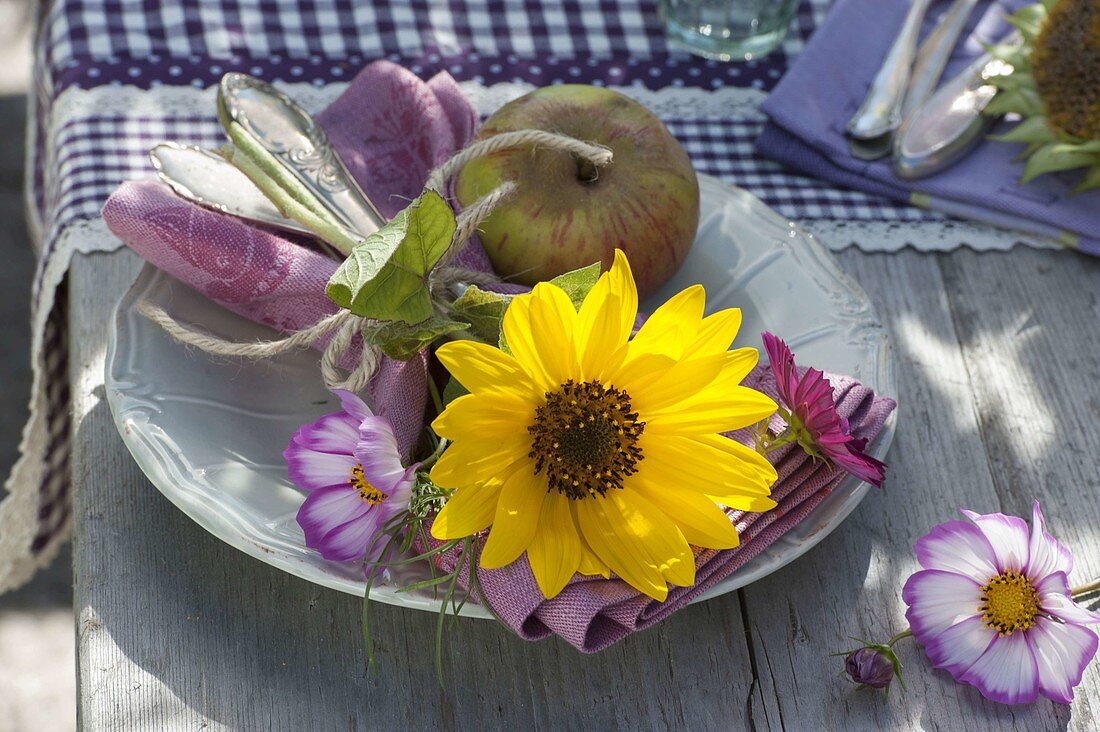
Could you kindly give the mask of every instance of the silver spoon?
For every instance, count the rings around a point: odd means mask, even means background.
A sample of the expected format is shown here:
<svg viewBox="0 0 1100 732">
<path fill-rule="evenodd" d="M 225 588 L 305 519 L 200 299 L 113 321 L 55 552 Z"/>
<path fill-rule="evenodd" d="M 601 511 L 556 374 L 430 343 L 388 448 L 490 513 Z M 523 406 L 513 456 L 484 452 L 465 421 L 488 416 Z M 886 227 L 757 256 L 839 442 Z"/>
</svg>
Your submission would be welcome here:
<svg viewBox="0 0 1100 732">
<path fill-rule="evenodd" d="M 384 226 L 386 220 L 357 184 L 322 130 L 308 113 L 290 98 L 266 82 L 244 74 L 228 73 L 220 81 L 218 93 L 218 111 L 223 120 L 235 122 L 260 145 L 270 153 L 342 223 L 362 239 Z"/>
<path fill-rule="evenodd" d="M 900 178 L 912 180 L 929 176 L 950 166 L 966 155 L 983 137 L 994 120 L 983 112 L 998 90 L 987 81 L 990 77 L 1011 72 L 1011 65 L 986 53 L 977 59 L 960 74 L 947 82 L 909 116 L 895 138 L 893 169 Z"/>
<path fill-rule="evenodd" d="M 902 26 L 882 65 L 871 84 L 867 97 L 847 125 L 848 136 L 860 140 L 871 140 L 890 133 L 900 125 L 903 102 L 908 83 L 922 21 L 932 0 L 913 0 Z"/>
</svg>

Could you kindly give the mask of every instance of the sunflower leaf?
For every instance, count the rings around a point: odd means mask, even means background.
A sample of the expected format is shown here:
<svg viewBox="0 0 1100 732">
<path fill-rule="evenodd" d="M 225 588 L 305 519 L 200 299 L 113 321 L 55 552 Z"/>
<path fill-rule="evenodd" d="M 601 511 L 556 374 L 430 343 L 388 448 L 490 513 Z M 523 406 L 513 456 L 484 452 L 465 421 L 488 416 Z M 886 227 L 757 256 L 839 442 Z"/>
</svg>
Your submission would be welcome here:
<svg viewBox="0 0 1100 732">
<path fill-rule="evenodd" d="M 1057 149 L 1063 146 L 1058 143 L 1050 143 L 1036 150 L 1030 157 L 1021 180 L 1021 184 L 1025 184 L 1040 175 L 1051 172 L 1068 170 L 1092 165 L 1096 163 L 1097 158 L 1096 154 L 1061 151 Z"/>
<path fill-rule="evenodd" d="M 453 313 L 470 324 L 470 335 L 490 344 L 498 344 L 501 332 L 501 322 L 512 296 L 483 290 L 471 284 L 452 305 Z"/>
<path fill-rule="evenodd" d="M 385 355 L 397 360 L 409 360 L 421 350 L 441 336 L 458 332 L 470 328 L 469 324 L 448 319 L 436 314 L 423 321 L 412 325 L 398 321 L 370 321 L 363 329 L 364 339 L 380 348 Z"/>
<path fill-rule="evenodd" d="M 448 381 L 444 388 L 442 396 L 442 400 L 444 408 L 456 399 L 470 393 L 462 384 L 452 377 Z"/>
<path fill-rule="evenodd" d="M 1045 117 L 1031 117 L 1022 121 L 1005 134 L 991 136 L 995 141 L 1008 142 L 1045 143 L 1057 141 L 1059 136 L 1049 128 Z"/>
<path fill-rule="evenodd" d="M 1026 117 L 1036 116 L 1042 114 L 1042 103 L 1035 89 L 1021 88 L 1018 89 L 999 91 L 990 102 L 984 111 L 986 115 L 998 116 L 1010 113 L 1016 113 Z"/>
<path fill-rule="evenodd" d="M 601 262 L 596 262 L 588 266 L 567 272 L 552 279 L 548 282 L 557 286 L 567 294 L 574 306 L 578 310 L 589 292 L 595 285 L 601 273 Z"/>
<path fill-rule="evenodd" d="M 1100 163 L 1089 169 L 1080 181 L 1071 192 L 1071 195 L 1077 195 L 1084 192 L 1100 188 Z"/>
<path fill-rule="evenodd" d="M 337 305 L 363 317 L 385 321 L 400 321 L 410 325 L 420 323 L 432 317 L 433 311 L 428 279 L 430 272 L 450 247 L 456 226 L 454 213 L 444 199 L 435 191 L 427 190 L 383 227 L 354 247 L 347 259 L 329 280 L 326 293 Z"/>
</svg>

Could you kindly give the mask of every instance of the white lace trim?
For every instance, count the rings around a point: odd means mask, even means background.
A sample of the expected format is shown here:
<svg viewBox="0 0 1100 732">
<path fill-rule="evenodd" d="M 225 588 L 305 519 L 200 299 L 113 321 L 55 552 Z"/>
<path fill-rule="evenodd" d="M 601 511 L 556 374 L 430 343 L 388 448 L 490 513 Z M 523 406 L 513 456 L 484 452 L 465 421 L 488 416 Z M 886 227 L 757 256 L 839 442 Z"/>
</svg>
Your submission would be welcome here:
<svg viewBox="0 0 1100 732">
<path fill-rule="evenodd" d="M 109 114 L 172 116 L 191 116 L 205 109 L 214 110 L 215 86 L 202 89 L 177 86 L 164 86 L 146 89 L 125 85 L 96 87 L 91 89 L 68 88 L 56 101 L 51 111 L 50 136 L 67 121 L 75 118 Z M 752 88 L 725 87 L 714 90 L 683 87 L 670 87 L 654 91 L 640 86 L 611 87 L 641 103 L 662 118 L 692 118 L 737 116 L 743 119 L 764 120 L 758 106 L 767 97 L 765 92 Z M 503 82 L 487 86 L 472 80 L 458 84 L 481 115 L 488 115 L 504 104 L 536 88 L 530 83 Z M 349 82 L 335 82 L 320 87 L 304 83 L 280 83 L 279 87 L 311 112 L 321 111 L 347 88 Z"/>
<path fill-rule="evenodd" d="M 949 252 L 963 247 L 978 251 L 1007 251 L 1018 245 L 1041 249 L 1059 249 L 1063 247 L 1056 242 L 1010 230 L 997 228 L 989 225 L 952 219 L 940 221 L 904 222 L 811 219 L 800 222 L 803 227 L 812 232 L 832 251 L 840 251 L 853 246 L 866 253 L 881 252 L 897 252 L 907 247 L 924 252 Z"/>
</svg>

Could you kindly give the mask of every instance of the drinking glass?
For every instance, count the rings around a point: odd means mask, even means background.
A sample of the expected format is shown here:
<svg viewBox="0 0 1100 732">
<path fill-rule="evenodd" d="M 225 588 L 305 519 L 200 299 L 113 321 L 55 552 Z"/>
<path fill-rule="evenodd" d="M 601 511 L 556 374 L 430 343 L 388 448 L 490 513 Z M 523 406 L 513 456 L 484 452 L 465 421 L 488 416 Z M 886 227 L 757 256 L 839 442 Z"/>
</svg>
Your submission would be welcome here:
<svg viewBox="0 0 1100 732">
<path fill-rule="evenodd" d="M 777 47 L 785 37 L 799 0 L 660 0 L 660 10 L 668 37 L 673 43 L 699 55 L 722 60 L 748 60 L 766 55 Z"/>
</svg>

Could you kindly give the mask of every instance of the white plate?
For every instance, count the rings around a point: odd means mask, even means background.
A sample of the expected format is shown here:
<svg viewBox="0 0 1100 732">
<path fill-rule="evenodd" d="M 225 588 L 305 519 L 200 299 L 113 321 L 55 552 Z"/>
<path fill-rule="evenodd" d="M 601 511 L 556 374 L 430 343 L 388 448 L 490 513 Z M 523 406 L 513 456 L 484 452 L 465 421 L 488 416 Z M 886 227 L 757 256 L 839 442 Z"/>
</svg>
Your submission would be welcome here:
<svg viewBox="0 0 1100 732">
<path fill-rule="evenodd" d="M 147 265 L 117 308 L 110 335 L 106 380 L 108 399 L 121 436 L 144 472 L 163 494 L 210 533 L 254 557 L 314 583 L 361 596 L 365 586 L 357 567 L 325 560 L 307 547 L 294 517 L 304 497 L 288 479 L 282 453 L 288 438 L 300 425 L 334 409 L 336 402 L 321 384 L 315 351 L 293 353 L 269 362 L 226 361 L 179 345 L 136 311 L 135 302 L 148 297 L 182 321 L 201 324 L 221 336 L 240 341 L 271 338 L 273 332 L 226 311 L 151 266 Z M 701 175 L 702 209 L 698 237 L 683 268 L 645 308 L 650 309 L 693 282 L 706 286 L 708 310 L 740 306 L 744 319 L 737 345 L 759 347 L 759 332 L 769 329 L 786 339 L 802 363 L 853 376 L 885 396 L 896 394 L 891 353 L 886 335 L 862 290 L 837 269 L 829 253 L 813 237 L 775 214 L 751 194 Z M 724 594 L 777 570 L 813 547 L 851 513 L 869 488 L 851 477 L 819 505 L 807 519 L 698 600 Z M 400 593 L 394 586 L 374 586 L 372 599 L 424 610 L 438 610 L 440 603 L 428 594 Z M 872 454 L 882 459 L 892 439 L 895 420 L 891 418 L 871 448 Z M 483 608 L 467 603 L 464 615 L 491 617 Z"/>
</svg>

